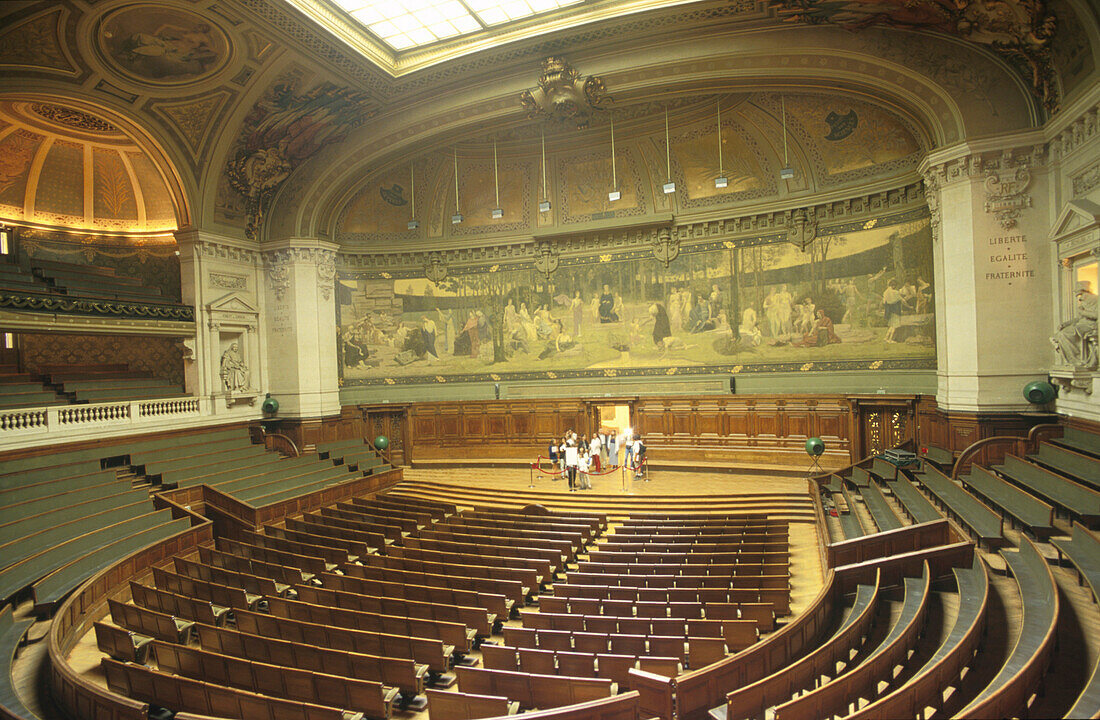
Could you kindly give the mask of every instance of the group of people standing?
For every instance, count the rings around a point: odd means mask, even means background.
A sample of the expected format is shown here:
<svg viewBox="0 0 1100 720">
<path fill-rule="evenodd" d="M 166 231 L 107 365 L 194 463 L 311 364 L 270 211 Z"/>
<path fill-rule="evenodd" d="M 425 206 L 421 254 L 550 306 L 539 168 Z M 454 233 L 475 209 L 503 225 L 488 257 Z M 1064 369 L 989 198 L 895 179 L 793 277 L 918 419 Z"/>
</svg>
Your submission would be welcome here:
<svg viewBox="0 0 1100 720">
<path fill-rule="evenodd" d="M 620 467 L 619 454 L 621 449 L 625 455 L 622 465 L 634 471 L 636 479 L 644 476 L 645 446 L 640 435 L 634 434 L 619 436 L 616 431 L 594 433 L 590 438 L 587 434 L 580 435 L 572 430 L 568 430 L 560 442 L 551 442 L 548 447 L 550 461 L 558 464 L 561 475 L 567 478 L 570 491 L 592 489 L 590 474 Z"/>
</svg>

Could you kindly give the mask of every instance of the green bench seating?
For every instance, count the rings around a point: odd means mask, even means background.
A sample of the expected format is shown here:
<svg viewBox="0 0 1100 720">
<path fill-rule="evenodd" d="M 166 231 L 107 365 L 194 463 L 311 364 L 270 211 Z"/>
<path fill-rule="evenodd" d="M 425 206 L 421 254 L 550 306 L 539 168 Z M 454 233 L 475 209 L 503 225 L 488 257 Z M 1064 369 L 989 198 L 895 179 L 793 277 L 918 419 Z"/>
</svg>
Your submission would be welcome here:
<svg viewBox="0 0 1100 720">
<path fill-rule="evenodd" d="M 866 534 L 866 530 L 863 526 L 862 522 L 854 511 L 854 503 L 849 494 L 846 488 L 842 488 L 842 495 L 848 508 L 848 512 L 842 512 L 838 513 L 838 517 L 845 539 L 852 539 L 864 536 Z"/>
<path fill-rule="evenodd" d="M 187 517 L 167 521 L 124 537 L 90 552 L 59 568 L 36 583 L 33 588 L 36 608 L 52 606 L 63 598 L 73 589 L 97 573 L 116 564 L 129 555 L 147 546 L 165 539 L 184 531 L 190 527 L 190 521 Z"/>
<path fill-rule="evenodd" d="M 265 453 L 265 455 L 249 458 L 242 458 L 212 465 L 201 465 L 183 469 L 166 471 L 160 475 L 160 483 L 166 486 L 183 488 L 206 484 L 216 487 L 222 484 L 263 473 L 270 469 L 275 469 L 285 464 L 285 460 L 275 453 Z"/>
<path fill-rule="evenodd" d="M 848 480 L 858 487 L 864 487 L 871 483 L 871 476 L 867 469 L 860 466 L 853 466 Z"/>
<path fill-rule="evenodd" d="M 924 470 L 914 473 L 914 478 L 932 493 L 944 507 L 972 531 L 981 543 L 985 543 L 991 547 L 1003 544 L 1003 518 L 985 505 L 970 493 L 953 482 L 941 472 L 927 465 Z"/>
<path fill-rule="evenodd" d="M 128 401 L 182 396 L 187 395 L 179 386 L 167 384 L 162 386 L 150 387 L 131 387 L 121 386 L 111 389 L 106 389 L 86 391 L 75 391 L 75 402 L 98 403 L 116 401 Z"/>
<path fill-rule="evenodd" d="M 1093 456 L 1100 457 L 1100 435 L 1082 430 L 1073 427 L 1065 426 L 1062 437 L 1051 441 L 1052 442 L 1078 452 Z"/>
<path fill-rule="evenodd" d="M 142 462 L 136 462 L 131 455 L 131 467 L 142 467 L 145 475 L 159 475 L 175 470 L 213 464 L 241 458 L 261 457 L 267 454 L 266 448 L 261 445 L 244 444 L 239 440 L 188 448 L 179 454 L 163 458 L 150 457 L 150 453 L 144 453 Z"/>
<path fill-rule="evenodd" d="M 279 460 L 273 467 L 262 466 L 250 468 L 242 473 L 237 473 L 235 479 L 227 479 L 214 483 L 210 483 L 222 492 L 236 496 L 251 489 L 268 483 L 324 473 L 334 471 L 334 467 L 320 467 L 310 458 L 304 457 Z"/>
<path fill-rule="evenodd" d="M 35 622 L 33 617 L 16 621 L 13 616 L 13 608 L 9 605 L 0 610 L 0 715 L 16 718 L 33 718 L 37 715 L 24 705 L 17 694 L 12 681 L 11 668 L 21 644 L 29 628 Z"/>
<path fill-rule="evenodd" d="M 947 469 L 953 466 L 954 462 L 954 456 L 951 451 L 932 445 L 925 445 L 920 448 L 919 456 L 937 466 L 941 469 Z"/>
<path fill-rule="evenodd" d="M 62 504 L 71 505 L 93 500 L 106 495 L 113 495 L 123 493 L 132 489 L 132 485 L 129 481 L 112 478 L 105 483 L 66 491 L 65 483 L 56 483 L 55 494 L 31 499 L 3 507 L 5 516 L 10 515 L 17 518 L 26 518 L 57 509 Z"/>
<path fill-rule="evenodd" d="M 904 524 L 889 505 L 877 484 L 871 483 L 861 489 L 861 496 L 880 532 L 901 528 Z"/>
<path fill-rule="evenodd" d="M 970 474 L 961 478 L 964 485 L 996 506 L 1018 521 L 1020 525 L 1028 530 L 1038 539 L 1045 540 L 1054 532 L 1053 522 L 1054 518 L 1052 506 L 1038 499 L 982 467 L 974 465 Z"/>
<path fill-rule="evenodd" d="M 1060 558 L 1063 554 L 1073 563 L 1083 581 L 1088 583 L 1095 603 L 1100 597 L 1100 539 L 1077 524 L 1074 524 L 1070 539 L 1054 538 L 1052 542 L 1059 552 Z M 1093 667 L 1086 685 L 1065 717 L 1094 717 L 1100 714 L 1100 660 Z"/>
<path fill-rule="evenodd" d="M 997 707 L 1022 707 L 1022 702 L 1004 702 L 1002 696 L 1011 693 L 1020 693 L 1024 702 L 1035 689 L 1035 683 L 1045 672 L 1046 659 L 1054 646 L 1059 608 L 1059 592 L 1047 561 L 1026 536 L 1021 536 L 1018 550 L 1001 549 L 1001 553 L 1018 585 L 1023 606 L 1021 631 L 1018 639 L 1005 663 L 990 683 L 964 708 L 955 715 L 962 717 L 974 717 L 1001 716 L 1005 714 L 995 711 Z M 1033 678 L 1023 674 L 1028 669 L 1036 673 Z"/>
<path fill-rule="evenodd" d="M 106 484 L 117 481 L 117 476 L 113 470 L 100 470 L 96 462 L 97 470 L 88 473 L 61 478 L 46 477 L 45 479 L 33 478 L 26 483 L 6 489 L 0 489 L 0 509 L 9 506 L 28 501 L 59 494 L 59 487 L 63 487 L 65 492 L 70 492 L 89 487 Z"/>
<path fill-rule="evenodd" d="M 894 480 L 898 473 L 898 468 L 893 464 L 879 457 L 874 457 L 870 470 L 871 474 L 883 480 Z"/>
<path fill-rule="evenodd" d="M 1070 516 L 1079 518 L 1091 525 L 1100 520 L 1100 492 L 1014 456 L 1010 455 L 1005 457 L 1005 463 L 992 468 L 1008 479 L 1059 507 L 1065 509 Z"/>
<path fill-rule="evenodd" d="M 840 493 L 843 486 L 843 478 L 835 474 L 831 474 L 826 482 L 821 485 L 823 489 L 831 493 Z"/>
<path fill-rule="evenodd" d="M 40 542 L 50 542 L 45 537 L 60 538 L 77 536 L 97 527 L 96 523 L 111 524 L 125 519 L 128 515 L 118 513 L 142 514 L 151 507 L 147 492 L 139 489 L 127 493 L 105 496 L 86 503 L 59 506 L 56 510 L 0 526 L 0 565 L 10 564 L 27 551 L 29 547 Z M 82 531 L 77 531 L 82 527 L 88 528 Z"/>
<path fill-rule="evenodd" d="M 6 600 L 19 591 L 60 567 L 99 548 L 112 544 L 116 539 L 146 530 L 171 520 L 171 511 L 165 509 L 130 518 L 114 525 L 97 529 L 53 546 L 19 562 L 9 565 L 0 571 L 0 599 Z"/>
<path fill-rule="evenodd" d="M 924 494 L 919 491 L 903 473 L 899 473 L 898 480 L 886 484 L 901 504 L 906 513 L 910 516 L 914 523 L 918 524 L 941 519 L 943 516 L 927 498 Z"/>
<path fill-rule="evenodd" d="M 268 505 L 350 480 L 354 477 L 345 471 L 315 477 L 307 482 L 298 482 L 294 480 L 278 483 L 273 486 L 266 486 L 251 489 L 237 497 L 255 506 Z"/>
<path fill-rule="evenodd" d="M 1095 457 L 1068 449 L 1051 443 L 1043 442 L 1039 446 L 1038 452 L 1026 457 L 1034 463 L 1040 464 L 1096 489 L 1100 489 L 1100 458 Z"/>
</svg>

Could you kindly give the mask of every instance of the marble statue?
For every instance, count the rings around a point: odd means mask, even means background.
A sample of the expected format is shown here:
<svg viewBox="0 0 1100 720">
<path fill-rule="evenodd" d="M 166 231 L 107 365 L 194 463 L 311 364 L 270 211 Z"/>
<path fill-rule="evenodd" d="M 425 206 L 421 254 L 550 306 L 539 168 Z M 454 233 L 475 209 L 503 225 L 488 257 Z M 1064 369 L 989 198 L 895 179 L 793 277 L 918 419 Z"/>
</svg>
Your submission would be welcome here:
<svg viewBox="0 0 1100 720">
<path fill-rule="evenodd" d="M 1075 316 L 1061 324 L 1055 335 L 1051 337 L 1051 341 L 1062 362 L 1067 365 L 1094 370 L 1098 367 L 1097 341 L 1097 295 L 1081 288 L 1075 294 L 1077 305 Z"/>
<path fill-rule="evenodd" d="M 249 384 L 249 370 L 240 353 L 238 343 L 234 342 L 222 355 L 220 365 L 220 373 L 225 389 L 230 392 L 246 390 Z"/>
</svg>

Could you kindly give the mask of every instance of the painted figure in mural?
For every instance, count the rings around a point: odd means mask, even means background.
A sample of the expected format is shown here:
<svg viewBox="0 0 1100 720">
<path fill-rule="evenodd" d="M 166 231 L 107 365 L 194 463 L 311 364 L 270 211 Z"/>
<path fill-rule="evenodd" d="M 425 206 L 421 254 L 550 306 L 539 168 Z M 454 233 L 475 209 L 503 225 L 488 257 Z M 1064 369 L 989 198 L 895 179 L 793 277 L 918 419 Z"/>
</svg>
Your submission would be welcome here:
<svg viewBox="0 0 1100 720">
<path fill-rule="evenodd" d="M 710 316 L 710 309 L 706 299 L 700 296 L 695 306 L 689 314 L 688 321 L 688 325 L 690 333 L 699 333 L 715 329 L 717 325 L 717 319 Z"/>
<path fill-rule="evenodd" d="M 346 329 L 342 333 L 342 344 L 344 364 L 349 367 L 361 367 L 369 356 L 366 344 L 358 331 L 357 331 L 354 326 Z"/>
<path fill-rule="evenodd" d="M 438 359 L 438 355 L 436 349 L 436 344 L 437 326 L 430 316 L 424 315 L 422 322 L 422 330 L 425 347 L 427 353 Z"/>
<path fill-rule="evenodd" d="M 815 321 L 800 341 L 793 345 L 800 347 L 817 347 L 841 342 L 840 338 L 835 334 L 833 321 L 825 313 L 824 309 L 817 309 Z"/>
<path fill-rule="evenodd" d="M 854 324 L 863 297 L 861 293 L 853 280 L 849 279 L 845 285 L 842 293 L 844 300 L 845 311 L 840 324 Z"/>
<path fill-rule="evenodd" d="M 775 336 L 791 334 L 793 331 L 792 316 L 793 296 L 788 290 L 786 284 L 782 284 L 776 293 L 774 299 L 774 306 L 776 317 L 778 321 L 778 331 Z"/>
<path fill-rule="evenodd" d="M 810 297 L 806 297 L 803 302 L 796 305 L 794 309 L 796 314 L 794 325 L 795 332 L 804 335 L 810 332 L 815 323 L 815 305 Z"/>
<path fill-rule="evenodd" d="M 708 303 L 709 315 L 711 319 L 717 319 L 721 313 L 723 309 L 724 296 L 717 284 L 713 284 L 711 291 L 708 297 Z"/>
<path fill-rule="evenodd" d="M 890 279 L 883 294 L 884 317 L 887 325 L 887 329 L 884 339 L 888 344 L 896 342 L 895 338 L 896 330 L 900 326 L 903 307 L 905 303 L 905 299 L 900 290 L 896 279 Z"/>
<path fill-rule="evenodd" d="M 1085 289 L 1078 289 L 1075 294 L 1077 305 L 1074 316 L 1060 325 L 1058 331 L 1050 340 L 1064 364 L 1076 367 L 1082 367 L 1094 370 L 1098 368 L 1097 339 L 1097 324 L 1098 314 L 1097 295 Z"/>
<path fill-rule="evenodd" d="M 466 323 L 460 331 L 454 343 L 454 355 L 457 356 L 467 355 L 473 358 L 477 358 L 480 350 L 480 335 L 478 329 L 478 320 L 476 315 L 473 311 L 469 311 Z"/>
<path fill-rule="evenodd" d="M 654 324 L 652 335 L 655 345 L 661 345 L 665 339 L 672 336 L 668 314 L 663 304 L 658 302 L 650 306 L 649 311 L 650 316 L 653 318 Z"/>
<path fill-rule="evenodd" d="M 931 298 L 931 285 L 924 280 L 922 276 L 918 275 L 916 287 L 916 313 L 921 314 L 927 313 L 928 308 L 928 304 Z"/>
<path fill-rule="evenodd" d="M 680 296 L 680 291 L 678 287 L 673 287 L 669 294 L 668 299 L 667 311 L 669 316 L 671 331 L 675 333 L 682 331 L 682 322 L 683 318 L 681 313 Z"/>
<path fill-rule="evenodd" d="M 512 336 L 520 327 L 520 318 L 514 304 L 514 300 L 509 299 L 504 311 L 504 327 L 506 336 Z"/>
<path fill-rule="evenodd" d="M 604 323 L 619 322 L 619 317 L 614 314 L 615 298 L 611 292 L 608 284 L 603 284 L 603 291 L 599 297 L 598 313 L 600 322 Z"/>
<path fill-rule="evenodd" d="M 154 79 L 202 74 L 221 57 L 216 50 L 210 27 L 207 23 L 199 23 L 189 27 L 170 25 L 161 26 L 151 33 L 133 33 L 121 43 L 120 50 L 127 67 L 141 75 Z"/>
<path fill-rule="evenodd" d="M 739 329 L 739 333 L 741 342 L 746 343 L 752 346 L 759 346 L 762 342 L 762 333 L 758 325 L 758 316 L 756 311 L 751 305 L 742 312 L 742 321 Z"/>
<path fill-rule="evenodd" d="M 570 302 L 570 307 L 572 311 L 573 321 L 573 335 L 576 339 L 581 337 L 581 329 L 583 317 L 584 302 L 581 297 L 581 293 L 578 289 Z"/>
<path fill-rule="evenodd" d="M 249 370 L 242 357 L 237 342 L 233 342 L 222 355 L 220 363 L 220 375 L 225 389 L 230 392 L 246 390 L 249 384 Z"/>
</svg>

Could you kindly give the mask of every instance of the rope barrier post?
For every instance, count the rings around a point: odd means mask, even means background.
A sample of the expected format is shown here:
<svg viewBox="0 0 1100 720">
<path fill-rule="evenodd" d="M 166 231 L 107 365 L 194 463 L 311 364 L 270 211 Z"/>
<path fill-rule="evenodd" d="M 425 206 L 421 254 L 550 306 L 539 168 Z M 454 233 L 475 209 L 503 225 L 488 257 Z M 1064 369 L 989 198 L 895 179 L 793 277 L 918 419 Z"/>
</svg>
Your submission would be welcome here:
<svg viewBox="0 0 1100 720">
<path fill-rule="evenodd" d="M 533 462 L 529 469 L 529 488 L 535 488 L 534 481 L 534 469 L 535 465 Z"/>
</svg>

